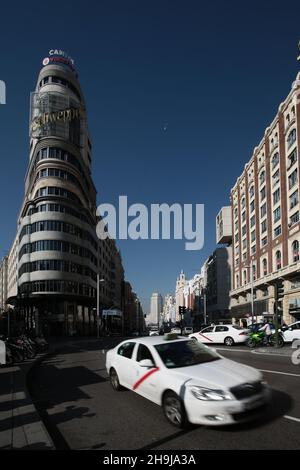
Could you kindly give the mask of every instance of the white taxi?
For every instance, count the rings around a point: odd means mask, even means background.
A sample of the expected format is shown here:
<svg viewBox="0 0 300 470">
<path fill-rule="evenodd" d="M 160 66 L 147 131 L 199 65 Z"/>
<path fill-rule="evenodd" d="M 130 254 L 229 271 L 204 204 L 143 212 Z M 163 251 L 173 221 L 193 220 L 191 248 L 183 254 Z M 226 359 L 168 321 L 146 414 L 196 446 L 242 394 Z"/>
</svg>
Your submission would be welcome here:
<svg viewBox="0 0 300 470">
<path fill-rule="evenodd" d="M 250 420 L 259 415 L 264 411 L 270 398 L 270 391 L 268 387 L 263 381 L 263 376 L 258 370 L 225 358 L 210 348 L 193 340 L 172 334 L 168 334 L 163 337 L 148 337 L 126 340 L 107 352 L 106 359 L 106 367 L 113 389 L 117 391 L 125 387 L 161 406 L 168 421 L 178 427 L 183 427 L 188 423 L 210 425 L 227 425 Z"/>
<path fill-rule="evenodd" d="M 201 331 L 190 334 L 189 338 L 196 340 L 202 343 L 211 344 L 223 343 L 228 346 L 232 346 L 236 343 L 243 343 L 247 341 L 249 331 L 248 330 L 237 325 L 212 325 L 212 326 L 205 328 Z"/>
</svg>

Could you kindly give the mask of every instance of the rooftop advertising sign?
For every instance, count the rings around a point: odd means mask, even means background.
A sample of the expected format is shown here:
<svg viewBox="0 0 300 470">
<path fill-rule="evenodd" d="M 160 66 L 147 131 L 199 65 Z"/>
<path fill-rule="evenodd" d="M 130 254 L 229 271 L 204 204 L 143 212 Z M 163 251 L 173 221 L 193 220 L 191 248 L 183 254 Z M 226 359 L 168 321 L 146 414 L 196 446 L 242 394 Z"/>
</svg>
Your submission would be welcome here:
<svg viewBox="0 0 300 470">
<path fill-rule="evenodd" d="M 42 62 L 43 66 L 51 65 L 52 64 L 56 64 L 66 66 L 70 68 L 73 72 L 75 72 L 74 61 L 65 51 L 56 49 L 51 49 L 48 54 L 48 57 L 45 57 Z"/>
</svg>

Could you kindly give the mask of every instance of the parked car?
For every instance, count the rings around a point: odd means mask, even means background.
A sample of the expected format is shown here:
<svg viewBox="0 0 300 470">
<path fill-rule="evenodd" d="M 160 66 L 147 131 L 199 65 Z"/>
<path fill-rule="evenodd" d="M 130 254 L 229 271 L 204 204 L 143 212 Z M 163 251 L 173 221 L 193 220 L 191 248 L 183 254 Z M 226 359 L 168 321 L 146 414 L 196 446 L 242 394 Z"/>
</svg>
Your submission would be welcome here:
<svg viewBox="0 0 300 470">
<path fill-rule="evenodd" d="M 297 321 L 287 326 L 283 326 L 281 332 L 282 330 L 282 335 L 285 342 L 292 342 L 297 339 L 299 339 L 300 341 L 300 321 Z"/>
<path fill-rule="evenodd" d="M 171 329 L 171 333 L 175 333 L 180 335 L 181 333 L 181 328 L 179 327 L 175 327 Z"/>
<path fill-rule="evenodd" d="M 182 333 L 184 335 L 188 335 L 193 333 L 193 328 L 191 327 L 187 327 L 187 326 L 183 328 Z"/>
<path fill-rule="evenodd" d="M 243 343 L 247 341 L 248 335 L 248 330 L 236 325 L 213 325 L 202 330 L 198 332 L 190 334 L 189 337 L 194 340 L 203 343 L 209 344 L 222 343 L 228 346 L 232 346 L 236 343 Z"/>
<path fill-rule="evenodd" d="M 159 330 L 152 330 L 149 332 L 149 336 L 159 336 Z"/>
<path fill-rule="evenodd" d="M 126 340 L 106 353 L 106 370 L 109 375 L 112 388 L 117 391 L 125 387 L 162 407 L 165 416 L 169 423 L 177 427 L 184 427 L 188 423 L 207 425 L 228 425 L 251 420 L 256 418 L 265 412 L 271 396 L 270 389 L 263 380 L 263 374 L 256 369 L 225 358 L 203 344 L 195 343 L 187 338 L 180 338 L 172 333 L 161 337 L 151 337 Z"/>
</svg>

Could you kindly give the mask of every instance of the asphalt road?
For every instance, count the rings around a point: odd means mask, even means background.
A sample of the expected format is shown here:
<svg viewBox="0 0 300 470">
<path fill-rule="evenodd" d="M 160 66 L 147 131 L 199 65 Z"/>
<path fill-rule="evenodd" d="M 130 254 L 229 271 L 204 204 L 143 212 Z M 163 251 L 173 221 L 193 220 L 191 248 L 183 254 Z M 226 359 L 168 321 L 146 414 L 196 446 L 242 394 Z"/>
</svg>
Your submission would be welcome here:
<svg viewBox="0 0 300 470">
<path fill-rule="evenodd" d="M 184 431 L 174 428 L 165 420 L 161 408 L 130 391 L 114 392 L 109 383 L 105 368 L 105 355 L 100 350 L 111 347 L 121 340 L 95 340 L 77 341 L 61 347 L 61 350 L 34 369 L 30 377 L 30 387 L 33 398 L 46 421 L 48 429 L 54 438 L 57 448 L 119 450 L 143 449 L 147 450 L 168 449 L 184 450 L 207 449 L 300 449 L 300 365 L 293 365 L 290 356 L 270 355 L 253 353 L 245 347 L 222 348 L 221 353 L 226 357 L 262 370 L 266 379 L 273 390 L 273 399 L 271 408 L 263 418 L 256 422 L 236 425 L 232 427 L 214 428 L 192 426 L 189 430 Z"/>
</svg>

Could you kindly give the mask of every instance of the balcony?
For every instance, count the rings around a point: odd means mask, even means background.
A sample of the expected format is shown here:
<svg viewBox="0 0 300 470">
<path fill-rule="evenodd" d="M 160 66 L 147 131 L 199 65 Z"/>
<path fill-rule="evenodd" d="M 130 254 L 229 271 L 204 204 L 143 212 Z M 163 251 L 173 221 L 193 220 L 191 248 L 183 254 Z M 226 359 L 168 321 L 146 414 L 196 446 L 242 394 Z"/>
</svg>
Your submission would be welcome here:
<svg viewBox="0 0 300 470">
<path fill-rule="evenodd" d="M 290 128 L 295 122 L 296 120 L 295 116 L 293 116 L 290 121 L 286 124 L 284 132 L 286 134 Z"/>
</svg>

